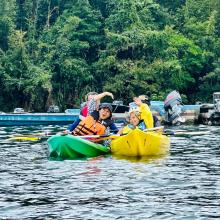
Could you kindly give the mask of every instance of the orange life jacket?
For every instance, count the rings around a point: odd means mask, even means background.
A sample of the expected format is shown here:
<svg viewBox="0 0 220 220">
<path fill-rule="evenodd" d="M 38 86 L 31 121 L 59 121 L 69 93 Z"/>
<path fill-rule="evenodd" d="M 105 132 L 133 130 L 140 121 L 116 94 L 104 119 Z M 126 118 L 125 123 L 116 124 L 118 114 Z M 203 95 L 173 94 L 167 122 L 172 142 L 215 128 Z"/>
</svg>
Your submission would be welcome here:
<svg viewBox="0 0 220 220">
<path fill-rule="evenodd" d="M 86 135 L 101 135 L 105 134 L 106 127 L 98 121 L 96 121 L 92 116 L 88 116 L 83 120 L 79 123 L 79 125 L 72 131 L 73 135 L 85 136 Z"/>
</svg>

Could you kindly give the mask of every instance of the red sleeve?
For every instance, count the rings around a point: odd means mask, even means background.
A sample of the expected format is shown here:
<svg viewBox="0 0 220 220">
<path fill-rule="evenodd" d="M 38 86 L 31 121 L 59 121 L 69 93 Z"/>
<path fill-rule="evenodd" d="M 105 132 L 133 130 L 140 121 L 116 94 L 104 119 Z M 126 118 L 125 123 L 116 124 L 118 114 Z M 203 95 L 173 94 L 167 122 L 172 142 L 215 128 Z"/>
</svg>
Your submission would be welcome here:
<svg viewBox="0 0 220 220">
<path fill-rule="evenodd" d="M 84 106 L 81 111 L 81 115 L 85 117 L 88 115 L 88 107 L 86 106 Z"/>
</svg>

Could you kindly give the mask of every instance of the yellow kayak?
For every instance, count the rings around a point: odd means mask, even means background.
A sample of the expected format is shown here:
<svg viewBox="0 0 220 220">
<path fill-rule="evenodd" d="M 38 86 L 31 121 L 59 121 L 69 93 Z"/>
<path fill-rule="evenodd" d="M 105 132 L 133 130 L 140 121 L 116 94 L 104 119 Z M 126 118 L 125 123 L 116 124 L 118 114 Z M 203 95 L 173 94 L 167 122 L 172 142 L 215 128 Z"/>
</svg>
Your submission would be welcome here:
<svg viewBox="0 0 220 220">
<path fill-rule="evenodd" d="M 168 153 L 169 152 L 170 144 L 170 138 L 158 132 L 150 131 L 145 132 L 140 130 L 141 129 L 135 129 L 127 134 L 116 139 L 111 142 L 111 150 L 112 154 L 118 155 L 129 156 L 146 156 L 163 155 Z"/>
</svg>

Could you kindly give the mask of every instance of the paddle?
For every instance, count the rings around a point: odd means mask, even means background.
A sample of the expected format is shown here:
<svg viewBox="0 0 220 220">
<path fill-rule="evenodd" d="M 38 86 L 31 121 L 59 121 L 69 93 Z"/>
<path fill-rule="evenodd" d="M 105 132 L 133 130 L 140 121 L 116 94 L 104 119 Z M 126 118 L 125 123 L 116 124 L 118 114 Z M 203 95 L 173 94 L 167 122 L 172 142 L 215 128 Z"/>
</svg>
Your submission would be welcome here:
<svg viewBox="0 0 220 220">
<path fill-rule="evenodd" d="M 17 135 L 6 140 L 13 141 L 39 141 L 43 139 L 47 139 L 51 136 L 52 136 L 51 134 L 49 135 L 48 131 L 45 131 L 45 132 L 33 134 L 31 135 Z M 106 135 L 90 135 L 80 136 L 76 136 L 74 137 L 79 137 L 85 139 L 97 139 L 91 141 L 101 141 L 110 139 L 114 139 L 119 137 L 123 135 L 113 134 L 108 134 Z M 162 126 L 160 127 L 156 127 L 143 130 L 146 132 L 148 131 L 161 130 L 165 127 Z M 62 135 L 67 135 L 67 133 L 58 133 Z M 126 133 L 127 134 L 122 134 L 124 135 L 128 134 Z"/>
<path fill-rule="evenodd" d="M 120 137 L 122 135 L 114 134 L 110 134 L 106 135 L 94 135 L 78 136 L 73 136 L 76 137 L 84 139 L 87 139 L 93 142 L 98 142 L 106 140 L 113 139 Z"/>
<path fill-rule="evenodd" d="M 124 133 L 126 134 L 115 134 L 99 135 L 94 135 L 78 136 L 74 136 L 77 137 L 83 138 L 87 139 L 92 138 L 96 139 L 95 138 L 99 140 L 97 141 L 109 139 L 114 139 L 125 135 L 129 133 Z M 156 127 L 148 129 L 143 130 L 146 132 L 148 131 L 161 130 L 165 127 L 161 126 L 160 127 Z"/>
<path fill-rule="evenodd" d="M 12 137 L 7 139 L 9 141 L 39 141 L 43 139 L 48 139 L 48 137 L 53 136 L 48 134 L 50 133 L 46 132 L 42 132 L 44 133 L 37 133 L 29 135 L 28 134 L 22 135 L 24 134 L 16 134 Z"/>
<path fill-rule="evenodd" d="M 165 135 L 170 136 L 189 136 L 204 135 L 210 133 L 210 131 L 180 131 L 176 130 L 178 131 L 166 130 L 162 133 Z"/>
<path fill-rule="evenodd" d="M 91 137 L 87 136 L 79 136 L 83 138 L 86 137 L 93 138 L 97 138 L 97 140 L 92 142 L 107 140 L 110 139 L 115 139 L 122 136 L 126 135 L 129 133 L 126 133 L 122 134 L 113 134 L 98 136 L 97 134 L 96 136 L 92 135 Z M 163 130 L 164 126 L 159 126 L 161 127 L 156 127 L 148 129 L 143 130 L 144 132 L 151 131 Z"/>
<path fill-rule="evenodd" d="M 11 141 L 38 141 L 42 139 L 41 137 L 33 137 L 23 136 L 20 136 L 16 137 L 12 137 L 6 140 Z"/>
<path fill-rule="evenodd" d="M 6 140 L 11 141 L 39 141 L 43 139 L 48 139 L 51 135 L 36 136 L 32 135 L 23 136 L 19 135 L 21 136 L 15 136 L 8 139 Z M 119 137 L 119 135 L 109 134 L 107 135 L 93 135 L 79 136 L 75 136 L 73 137 L 77 137 L 85 139 L 97 139 L 97 141 L 100 141 L 109 139 L 113 139 Z M 65 133 L 62 133 L 60 134 L 59 132 L 59 134 L 64 136 L 68 134 Z"/>
<path fill-rule="evenodd" d="M 42 137 L 38 136 L 40 137 L 32 136 L 16 136 L 14 137 L 9 138 L 6 140 L 11 141 L 39 141 L 43 139 L 48 139 L 48 136 L 40 136 Z"/>
<path fill-rule="evenodd" d="M 210 131 L 194 131 L 178 130 L 175 131 L 171 130 L 165 130 L 163 132 L 163 129 L 164 127 L 163 126 L 159 127 L 156 127 L 149 129 L 142 130 L 144 131 L 147 132 L 145 131 L 161 130 L 163 135 L 172 136 L 189 136 L 204 135 L 210 133 Z"/>
<path fill-rule="evenodd" d="M 162 132 L 163 135 L 172 136 L 184 136 L 203 135 L 211 132 L 209 131 L 190 131 L 178 130 L 174 131 L 170 130 L 166 130 Z M 75 136 L 73 137 L 78 137 L 84 139 L 89 139 L 87 140 L 93 139 L 95 139 L 90 141 L 97 142 L 111 139 L 115 139 L 117 138 L 125 135 L 129 133 L 124 133 L 126 134 L 120 134 L 122 135 L 116 134 L 98 135 L 93 135 L 79 136 Z M 6 140 L 13 141 L 39 141 L 43 139 L 47 139 L 52 135 L 33 136 L 35 135 L 29 135 L 25 136 L 18 136 L 12 137 Z M 153 131 L 162 131 L 164 128 L 164 126 L 159 126 L 161 127 L 156 127 L 148 129 L 143 130 L 144 132 Z M 68 134 L 62 133 L 59 135 L 66 135 Z"/>
</svg>

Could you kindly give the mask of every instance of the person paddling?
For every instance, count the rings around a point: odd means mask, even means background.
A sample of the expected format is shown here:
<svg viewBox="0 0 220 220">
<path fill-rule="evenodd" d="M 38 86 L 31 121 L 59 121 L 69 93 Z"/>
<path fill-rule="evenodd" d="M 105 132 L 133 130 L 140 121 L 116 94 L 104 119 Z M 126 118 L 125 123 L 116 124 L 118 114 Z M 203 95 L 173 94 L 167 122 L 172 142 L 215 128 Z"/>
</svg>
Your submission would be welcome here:
<svg viewBox="0 0 220 220">
<path fill-rule="evenodd" d="M 83 119 L 92 113 L 93 111 L 98 110 L 100 104 L 100 100 L 104 97 L 106 96 L 110 96 L 113 100 L 114 98 L 114 97 L 112 93 L 108 92 L 104 92 L 99 94 L 96 92 L 89 92 L 85 97 L 86 102 L 82 103 L 81 108 L 80 114 L 78 118 L 71 124 L 65 132 L 66 133 L 70 133 L 75 129 L 82 119 Z"/>
<path fill-rule="evenodd" d="M 106 134 L 107 130 L 108 129 L 112 130 L 116 132 L 118 131 L 118 129 L 116 125 L 114 123 L 112 119 L 112 108 L 111 104 L 107 103 L 102 103 L 101 105 L 100 103 L 99 110 L 94 111 L 79 123 L 77 127 L 72 131 L 72 134 L 76 136 L 95 135 L 102 135 Z"/>
<path fill-rule="evenodd" d="M 148 105 L 144 103 L 142 103 L 141 99 L 138 97 L 134 97 L 134 102 L 130 105 L 129 116 L 129 124 L 123 128 L 117 133 L 120 134 L 125 134 L 136 128 L 143 130 L 151 128 L 153 128 L 154 123 L 153 122 L 153 116 Z"/>
</svg>

